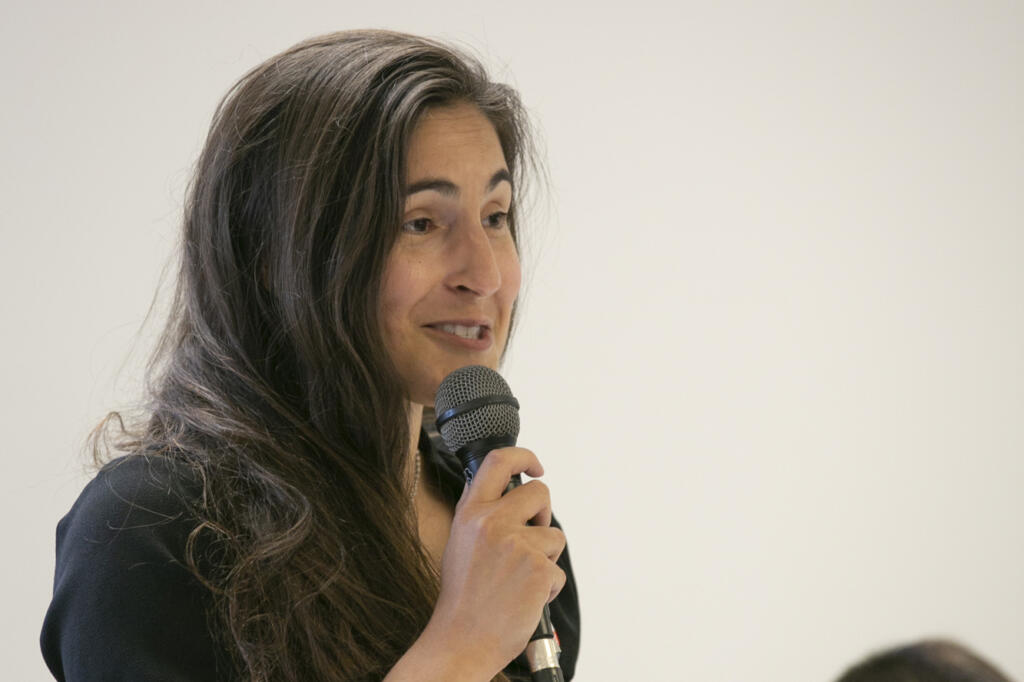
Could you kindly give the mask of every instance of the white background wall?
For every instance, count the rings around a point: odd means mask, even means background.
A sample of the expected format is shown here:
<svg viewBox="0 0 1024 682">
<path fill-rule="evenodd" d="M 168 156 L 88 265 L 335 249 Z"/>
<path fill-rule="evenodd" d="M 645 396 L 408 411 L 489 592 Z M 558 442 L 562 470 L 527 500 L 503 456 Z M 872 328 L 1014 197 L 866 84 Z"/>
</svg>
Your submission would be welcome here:
<svg viewBox="0 0 1024 682">
<path fill-rule="evenodd" d="M 522 92 L 544 135 L 551 176 L 550 210 L 531 227 L 529 299 L 505 373 L 523 404 L 523 443 L 541 454 L 570 541 L 583 600 L 582 680 L 828 680 L 871 649 L 928 635 L 955 636 L 1024 679 L 1024 217 L 1024 6 L 1017 2 L 682 3 L 629 2 L 614 7 L 523 1 L 514 3 L 312 2 L 63 2 L 7 5 L 0 27 L 0 170 L 3 468 L 1 497 L 4 538 L 2 636 L 4 679 L 47 680 L 36 642 L 52 579 L 54 526 L 87 480 L 81 441 L 105 410 L 131 403 L 153 329 L 139 330 L 174 245 L 185 184 L 217 100 L 246 69 L 303 38 L 336 29 L 375 25 L 467 42 Z"/>
</svg>

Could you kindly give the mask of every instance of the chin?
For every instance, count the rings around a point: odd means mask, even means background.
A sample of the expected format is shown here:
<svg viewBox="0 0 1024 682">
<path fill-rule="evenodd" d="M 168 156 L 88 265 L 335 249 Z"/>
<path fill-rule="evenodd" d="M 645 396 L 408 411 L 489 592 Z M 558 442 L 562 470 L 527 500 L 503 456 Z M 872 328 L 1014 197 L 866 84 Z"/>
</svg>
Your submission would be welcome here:
<svg viewBox="0 0 1024 682">
<path fill-rule="evenodd" d="M 424 406 L 433 407 L 437 390 L 444 379 L 452 372 L 462 367 L 470 365 L 482 365 L 497 370 L 500 364 L 500 359 L 494 358 L 478 358 L 450 364 L 439 370 L 437 374 L 429 378 L 424 377 L 419 381 L 412 382 L 412 391 L 410 391 L 410 401 Z"/>
</svg>

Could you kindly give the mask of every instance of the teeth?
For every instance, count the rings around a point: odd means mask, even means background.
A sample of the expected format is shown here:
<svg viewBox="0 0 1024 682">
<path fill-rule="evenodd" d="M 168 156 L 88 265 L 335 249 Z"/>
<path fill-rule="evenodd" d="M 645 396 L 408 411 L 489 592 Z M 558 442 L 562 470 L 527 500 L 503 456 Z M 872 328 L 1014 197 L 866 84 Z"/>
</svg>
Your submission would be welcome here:
<svg viewBox="0 0 1024 682">
<path fill-rule="evenodd" d="M 480 337 L 481 326 L 474 326 L 470 327 L 459 325 L 452 325 L 446 324 L 441 326 L 442 331 L 468 339 L 476 339 Z"/>
</svg>

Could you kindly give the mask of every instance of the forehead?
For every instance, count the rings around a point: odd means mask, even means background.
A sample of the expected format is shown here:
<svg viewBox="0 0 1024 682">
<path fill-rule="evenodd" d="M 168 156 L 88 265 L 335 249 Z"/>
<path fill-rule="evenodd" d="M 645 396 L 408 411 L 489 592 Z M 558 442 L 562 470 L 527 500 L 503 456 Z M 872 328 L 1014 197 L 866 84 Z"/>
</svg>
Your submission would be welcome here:
<svg viewBox="0 0 1024 682">
<path fill-rule="evenodd" d="M 407 174 L 410 181 L 426 176 L 433 176 L 448 173 L 465 173 L 478 172 L 489 177 L 496 171 L 507 168 L 506 162 L 496 130 L 484 114 L 474 105 L 467 103 L 458 103 L 453 105 L 430 108 L 423 113 L 411 136 L 407 156 Z"/>
</svg>

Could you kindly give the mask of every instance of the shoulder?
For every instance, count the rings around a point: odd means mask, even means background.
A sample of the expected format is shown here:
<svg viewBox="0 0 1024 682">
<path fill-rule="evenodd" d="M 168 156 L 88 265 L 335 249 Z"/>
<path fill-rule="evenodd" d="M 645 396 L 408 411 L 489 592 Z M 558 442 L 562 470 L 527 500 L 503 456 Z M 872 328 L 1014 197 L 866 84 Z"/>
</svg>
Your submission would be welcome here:
<svg viewBox="0 0 1024 682">
<path fill-rule="evenodd" d="M 201 485 L 192 470 L 185 462 L 168 457 L 143 455 L 139 454 L 118 458 L 106 464 L 85 487 L 70 511 L 61 522 L 61 526 L 88 526 L 98 534 L 93 540 L 114 542 L 123 531 L 155 525 L 170 525 L 181 520 L 201 494 Z"/>
<path fill-rule="evenodd" d="M 134 455 L 109 462 L 87 485 L 67 515 L 59 523 L 53 597 L 44 622 L 41 643 L 47 663 L 59 680 L 65 676 L 86 679 L 154 679 L 153 669 L 188 667 L 190 676 L 181 679 L 208 679 L 195 673 L 208 669 L 211 680 L 215 663 L 206 617 L 212 596 L 187 565 L 186 548 L 198 521 L 192 511 L 203 489 L 188 463 L 166 457 Z"/>
<path fill-rule="evenodd" d="M 58 524 L 57 533 L 58 556 L 57 577 L 77 559 L 86 557 L 114 568 L 122 562 L 126 571 L 141 564 L 180 562 L 184 560 L 184 548 L 188 535 L 197 524 L 191 511 L 203 488 L 186 463 L 166 457 L 132 455 L 109 462 L 86 486 L 69 512 Z"/>
</svg>

